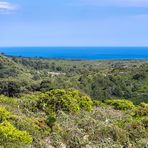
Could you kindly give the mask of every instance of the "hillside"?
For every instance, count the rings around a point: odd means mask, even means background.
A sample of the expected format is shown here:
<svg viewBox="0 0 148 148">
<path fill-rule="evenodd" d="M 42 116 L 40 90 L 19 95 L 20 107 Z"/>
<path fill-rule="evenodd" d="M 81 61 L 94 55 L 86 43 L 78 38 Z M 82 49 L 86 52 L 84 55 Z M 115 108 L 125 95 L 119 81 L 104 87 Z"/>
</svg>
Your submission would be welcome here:
<svg viewBox="0 0 148 148">
<path fill-rule="evenodd" d="M 100 147 L 111 148 L 119 148 L 124 146 L 134 148 L 146 148 L 148 140 L 148 104 L 142 103 L 136 107 L 132 102 L 124 100 L 107 100 L 104 104 L 98 101 L 94 101 L 87 95 L 83 94 L 76 90 L 69 90 L 57 89 L 59 90 L 54 90 L 43 93 L 35 93 L 31 95 L 24 95 L 19 98 L 14 98 L 6 97 L 0 94 L 0 143 L 1 147 L 12 147 L 16 148 L 25 147 L 36 147 L 43 148 L 54 147 L 61 148 L 66 147 L 70 148 L 89 147 L 95 147 L 102 148 Z"/>
<path fill-rule="evenodd" d="M 148 96 L 148 60 L 139 60 L 103 61 L 88 61 L 76 60 L 48 59 L 44 59 L 8 57 L 0 55 L 0 85 L 1 83 L 0 93 L 12 97 L 19 96 L 23 93 L 29 93 L 37 91 L 41 91 L 44 92 L 52 89 L 67 88 L 72 88 L 77 89 L 89 95 L 96 100 L 104 100 L 114 98 L 123 98 L 131 100 L 135 103 L 139 103 L 143 101 L 148 102 L 147 98 Z M 9 90 L 9 85 L 15 86 L 16 90 L 12 90 L 13 92 L 11 93 L 11 87 Z"/>
<path fill-rule="evenodd" d="M 5 148 L 88 148 L 94 147 L 99 148 L 146 148 L 148 145 L 148 75 L 148 60 L 97 61 L 68 60 L 60 59 L 42 59 L 15 57 L 11 57 L 0 55 L 0 147 Z"/>
</svg>

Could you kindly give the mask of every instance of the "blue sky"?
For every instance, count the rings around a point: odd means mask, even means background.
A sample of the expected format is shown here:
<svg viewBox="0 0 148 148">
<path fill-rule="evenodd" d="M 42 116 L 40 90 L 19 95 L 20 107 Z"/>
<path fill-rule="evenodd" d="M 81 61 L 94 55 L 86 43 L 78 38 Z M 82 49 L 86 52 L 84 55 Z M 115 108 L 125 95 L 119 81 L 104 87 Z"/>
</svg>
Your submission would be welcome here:
<svg viewBox="0 0 148 148">
<path fill-rule="evenodd" d="M 148 0 L 0 0 L 0 46 L 148 46 Z"/>
</svg>

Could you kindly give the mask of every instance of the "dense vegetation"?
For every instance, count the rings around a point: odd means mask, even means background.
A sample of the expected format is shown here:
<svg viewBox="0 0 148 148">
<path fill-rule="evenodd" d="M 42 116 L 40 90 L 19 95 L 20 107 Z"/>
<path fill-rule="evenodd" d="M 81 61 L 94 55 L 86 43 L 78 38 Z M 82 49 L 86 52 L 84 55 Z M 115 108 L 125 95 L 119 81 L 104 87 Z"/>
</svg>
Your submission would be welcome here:
<svg viewBox="0 0 148 148">
<path fill-rule="evenodd" d="M 42 59 L 15 57 L 8 57 L 0 54 L 0 147 L 4 148 L 19 147 L 39 147 L 76 148 L 84 147 L 111 148 L 118 148 L 122 147 L 137 148 L 144 148 L 148 146 L 148 73 L 148 60 L 97 61 L 90 61 L 55 59 Z"/>
</svg>

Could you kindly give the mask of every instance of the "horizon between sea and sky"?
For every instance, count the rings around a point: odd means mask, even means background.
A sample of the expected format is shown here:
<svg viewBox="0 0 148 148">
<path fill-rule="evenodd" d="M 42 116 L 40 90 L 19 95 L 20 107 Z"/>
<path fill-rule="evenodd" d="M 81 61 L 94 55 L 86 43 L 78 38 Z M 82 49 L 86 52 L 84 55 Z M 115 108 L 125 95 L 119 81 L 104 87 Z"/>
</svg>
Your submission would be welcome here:
<svg viewBox="0 0 148 148">
<path fill-rule="evenodd" d="M 0 0 L 0 47 L 39 47 L 44 46 L 53 47 L 84 47 L 103 47 L 133 47 L 143 47 L 148 46 L 148 0 L 83 0 L 33 0 L 29 1 L 25 0 Z"/>
</svg>

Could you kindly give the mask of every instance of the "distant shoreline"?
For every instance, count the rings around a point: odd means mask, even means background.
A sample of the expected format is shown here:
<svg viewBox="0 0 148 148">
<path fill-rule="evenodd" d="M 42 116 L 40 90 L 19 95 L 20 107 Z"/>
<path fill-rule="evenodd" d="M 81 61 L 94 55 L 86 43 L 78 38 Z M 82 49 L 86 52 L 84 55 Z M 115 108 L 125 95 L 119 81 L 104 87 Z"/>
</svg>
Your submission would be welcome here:
<svg viewBox="0 0 148 148">
<path fill-rule="evenodd" d="M 59 60 L 66 61 L 148 61 L 147 57 L 146 59 L 139 59 L 141 58 L 137 59 L 139 58 L 135 59 L 82 59 L 68 58 L 53 58 L 39 57 L 31 57 L 19 56 L 15 56 L 4 54 L 4 55 L 0 53 L 0 55 L 1 55 L 12 58 L 18 58 L 29 59 L 33 59 L 40 60 L 38 59 L 47 60 L 57 60 L 61 61 Z"/>
</svg>

